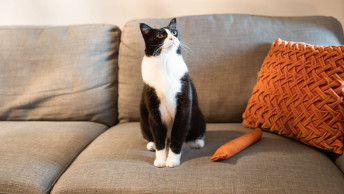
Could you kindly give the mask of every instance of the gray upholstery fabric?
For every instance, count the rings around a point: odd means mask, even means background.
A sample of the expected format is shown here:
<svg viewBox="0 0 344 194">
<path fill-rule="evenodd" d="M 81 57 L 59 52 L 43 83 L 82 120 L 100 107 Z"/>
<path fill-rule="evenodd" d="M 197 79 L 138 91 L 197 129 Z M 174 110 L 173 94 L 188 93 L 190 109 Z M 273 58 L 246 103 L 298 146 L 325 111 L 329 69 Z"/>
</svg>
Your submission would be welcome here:
<svg viewBox="0 0 344 194">
<path fill-rule="evenodd" d="M 48 120 L 61 121 L 65 120 L 84 121 L 94 121 L 111 126 L 115 123 L 117 116 L 117 90 L 118 50 L 120 38 L 120 28 L 110 25 L 84 25 L 80 26 L 56 27 L 0 27 L 0 120 Z"/>
<path fill-rule="evenodd" d="M 191 54 L 185 51 L 182 52 L 197 90 L 201 108 L 208 122 L 241 122 L 243 113 L 257 78 L 257 73 L 273 41 L 277 38 L 292 41 L 298 41 L 320 45 L 337 45 L 344 44 L 342 25 L 336 19 L 329 17 L 270 17 L 243 15 L 227 15 L 210 15 L 181 17 L 177 18 L 177 27 L 181 34 L 182 42 L 186 43 L 193 50 Z M 144 42 L 139 29 L 139 23 L 143 22 L 154 27 L 162 27 L 168 25 L 170 19 L 141 19 L 127 22 L 122 32 L 119 60 L 119 97 L 118 102 L 119 118 L 120 122 L 139 120 L 139 114 L 138 107 L 140 100 L 143 83 L 141 75 L 141 61 L 144 54 Z"/>
<path fill-rule="evenodd" d="M 338 167 L 338 169 L 339 167 L 344 174 L 344 154 L 342 154 L 342 155 L 335 159 L 335 163 Z"/>
<path fill-rule="evenodd" d="M 0 123 L 0 193 L 45 193 L 49 191 L 56 180 L 64 171 L 77 155 L 86 146 L 96 137 L 107 128 L 105 125 L 91 122 L 36 122 L 32 121 L 12 122 L 4 121 Z"/>
<path fill-rule="evenodd" d="M 241 124 L 207 124 L 208 130 L 206 134 L 205 147 L 198 150 L 184 150 L 182 155 L 181 166 L 174 168 L 155 168 L 153 164 L 155 153 L 146 150 L 146 143 L 141 136 L 139 123 L 124 123 L 111 128 L 101 135 L 84 150 L 57 182 L 52 191 L 53 194 L 64 193 L 186 193 L 321 193 L 342 193 L 344 189 L 344 175 L 329 158 L 317 150 L 292 140 L 273 134 L 264 132 L 262 139 L 258 142 L 231 158 L 221 162 L 211 162 L 210 158 L 219 146 L 251 130 L 241 126 Z"/>
</svg>

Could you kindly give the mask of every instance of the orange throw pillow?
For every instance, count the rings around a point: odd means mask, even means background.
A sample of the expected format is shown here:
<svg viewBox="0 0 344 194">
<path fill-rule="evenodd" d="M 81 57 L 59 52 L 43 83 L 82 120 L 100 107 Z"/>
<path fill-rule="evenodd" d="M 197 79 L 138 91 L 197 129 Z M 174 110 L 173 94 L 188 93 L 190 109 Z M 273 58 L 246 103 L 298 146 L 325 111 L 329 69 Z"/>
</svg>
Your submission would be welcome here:
<svg viewBox="0 0 344 194">
<path fill-rule="evenodd" d="M 344 93 L 344 46 L 315 46 L 303 43 L 299 43 L 289 42 L 277 39 L 272 45 L 270 50 L 263 63 L 261 69 L 258 74 L 258 80 L 243 116 L 243 126 L 253 128 L 259 127 L 264 130 L 279 134 L 302 142 L 320 149 L 331 151 L 337 154 L 343 154 L 344 116 L 344 107 L 343 103 Z"/>
</svg>

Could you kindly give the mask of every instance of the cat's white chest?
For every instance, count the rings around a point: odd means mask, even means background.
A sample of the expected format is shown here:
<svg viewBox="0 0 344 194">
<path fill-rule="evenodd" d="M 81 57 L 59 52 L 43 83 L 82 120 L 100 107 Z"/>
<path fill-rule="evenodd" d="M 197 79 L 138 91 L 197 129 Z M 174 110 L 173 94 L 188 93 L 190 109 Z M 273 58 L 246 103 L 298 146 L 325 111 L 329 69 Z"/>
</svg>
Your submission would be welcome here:
<svg viewBox="0 0 344 194">
<path fill-rule="evenodd" d="M 159 109 L 162 122 L 170 130 L 172 127 L 174 120 L 177 106 L 176 101 L 176 97 L 179 92 L 181 92 L 182 82 L 181 84 L 181 79 L 188 71 L 187 67 L 183 59 L 180 55 L 174 54 L 170 54 L 166 55 L 162 55 L 155 57 L 144 57 L 142 63 L 142 76 L 145 83 L 154 88 L 158 97 L 160 101 Z"/>
</svg>

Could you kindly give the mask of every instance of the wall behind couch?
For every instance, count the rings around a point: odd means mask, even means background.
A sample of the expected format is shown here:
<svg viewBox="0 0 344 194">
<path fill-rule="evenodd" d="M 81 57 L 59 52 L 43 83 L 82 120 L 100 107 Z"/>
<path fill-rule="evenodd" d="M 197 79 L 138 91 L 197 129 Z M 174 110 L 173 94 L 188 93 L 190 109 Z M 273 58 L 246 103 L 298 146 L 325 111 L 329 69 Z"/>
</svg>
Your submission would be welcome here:
<svg viewBox="0 0 344 194">
<path fill-rule="evenodd" d="M 344 27 L 344 0 L 247 0 L 0 0 L 0 25 L 62 25 L 77 24 L 106 23 L 115 24 L 122 28 L 125 22 L 131 19 L 153 17 L 169 17 L 187 15 L 193 15 L 219 13 L 241 13 L 261 15 L 284 16 L 324 15 L 337 17 Z"/>
</svg>

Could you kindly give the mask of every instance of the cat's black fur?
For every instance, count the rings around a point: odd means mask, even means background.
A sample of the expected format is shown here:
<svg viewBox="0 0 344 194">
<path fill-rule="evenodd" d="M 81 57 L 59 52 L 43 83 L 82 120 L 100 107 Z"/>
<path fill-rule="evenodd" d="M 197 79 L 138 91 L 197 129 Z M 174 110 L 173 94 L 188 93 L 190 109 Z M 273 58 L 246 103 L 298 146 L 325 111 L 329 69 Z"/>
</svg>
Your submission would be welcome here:
<svg viewBox="0 0 344 194">
<path fill-rule="evenodd" d="M 171 139 L 167 141 L 172 151 L 177 154 L 181 153 L 182 146 L 184 142 L 190 142 L 204 137 L 206 126 L 204 117 L 199 107 L 197 94 L 194 86 L 188 73 L 186 73 L 180 80 L 182 87 L 180 92 L 176 94 L 176 114 L 175 116 L 171 134 Z M 143 138 L 150 142 L 154 142 L 157 150 L 165 149 L 165 144 L 167 136 L 167 129 L 161 120 L 159 108 L 160 100 L 157 95 L 155 89 L 147 84 L 145 84 L 142 92 L 142 96 L 140 106 L 140 111 L 141 119 L 140 121 Z M 141 23 L 140 27 L 145 43 L 145 55 L 149 57 L 155 57 L 159 56 L 161 51 L 157 51 L 159 45 L 161 45 L 167 36 L 165 29 L 173 30 L 178 34 L 174 35 L 180 40 L 180 36 L 176 28 L 176 21 L 174 18 L 167 27 L 159 29 L 154 29 L 145 24 Z M 159 32 L 165 37 L 160 39 L 155 38 Z M 176 52 L 181 56 L 181 48 L 179 46 Z"/>
</svg>

